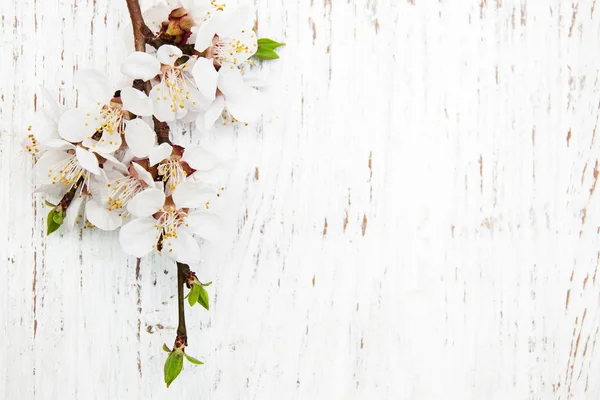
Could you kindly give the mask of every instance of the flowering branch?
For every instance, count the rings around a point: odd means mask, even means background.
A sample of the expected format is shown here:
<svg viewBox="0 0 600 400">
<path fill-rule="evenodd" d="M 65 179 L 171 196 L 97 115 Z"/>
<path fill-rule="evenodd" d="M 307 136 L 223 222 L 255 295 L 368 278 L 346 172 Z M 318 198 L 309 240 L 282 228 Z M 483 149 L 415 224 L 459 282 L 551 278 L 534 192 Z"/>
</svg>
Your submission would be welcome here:
<svg viewBox="0 0 600 400">
<path fill-rule="evenodd" d="M 164 345 L 163 349 L 169 353 L 164 366 L 164 379 L 168 388 L 182 370 L 184 360 L 197 365 L 203 363 L 187 354 L 187 333 L 184 304 L 186 298 L 191 308 L 197 303 L 209 311 L 209 295 L 206 289 L 211 283 L 201 283 L 188 265 L 201 261 L 200 248 L 196 237 L 210 239 L 220 228 L 220 219 L 210 206 L 220 195 L 215 180 L 222 164 L 216 156 L 198 146 L 185 147 L 170 143 L 170 127 L 178 121 L 194 121 L 198 131 L 207 132 L 219 121 L 226 125 L 241 123 L 246 125 L 260 117 L 264 103 L 263 94 L 244 75 L 259 60 L 271 60 L 279 57 L 275 50 L 284 44 L 267 38 L 258 39 L 254 27 L 254 13 L 249 7 L 233 4 L 232 0 L 198 0 L 164 13 L 148 10 L 145 20 L 138 0 L 126 0 L 133 31 L 135 50 L 121 63 L 121 72 L 133 80 L 133 85 L 115 87 L 105 75 L 97 71 L 82 69 L 77 71 L 74 80 L 82 100 L 77 107 L 64 110 L 48 95 L 42 112 L 36 114 L 36 125 L 27 129 L 29 133 L 22 143 L 24 149 L 35 157 L 34 171 L 42 190 L 61 200 L 56 205 L 46 201 L 51 208 L 46 220 L 48 236 L 63 226 L 72 229 L 79 221 L 105 231 L 118 231 L 120 244 L 126 254 L 140 258 L 156 250 L 172 259 L 177 264 L 177 290 L 178 324 L 173 348 Z M 145 52 L 148 45 L 157 50 Z M 152 117 L 154 128 L 148 122 Z"/>
</svg>

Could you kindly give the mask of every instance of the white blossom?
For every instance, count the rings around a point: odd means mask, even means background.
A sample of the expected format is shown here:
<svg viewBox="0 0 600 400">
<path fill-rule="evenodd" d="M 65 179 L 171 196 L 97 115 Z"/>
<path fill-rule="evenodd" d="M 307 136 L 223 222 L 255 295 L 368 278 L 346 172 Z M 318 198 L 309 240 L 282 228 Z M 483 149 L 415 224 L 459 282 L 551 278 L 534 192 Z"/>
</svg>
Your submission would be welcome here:
<svg viewBox="0 0 600 400">
<path fill-rule="evenodd" d="M 138 217 L 122 227 L 119 234 L 119 238 L 122 248 L 126 253 L 136 257 L 142 257 L 155 249 L 159 249 L 167 254 L 177 262 L 188 263 L 194 263 L 200 261 L 200 252 L 198 244 L 192 235 L 210 239 L 219 229 L 220 219 L 216 214 L 206 211 L 206 203 L 215 196 L 215 192 L 202 184 L 191 182 L 185 182 L 180 185 L 172 196 L 166 197 L 163 191 L 153 188 L 145 190 L 134 197 L 129 203 L 127 208 L 132 215 Z"/>
</svg>

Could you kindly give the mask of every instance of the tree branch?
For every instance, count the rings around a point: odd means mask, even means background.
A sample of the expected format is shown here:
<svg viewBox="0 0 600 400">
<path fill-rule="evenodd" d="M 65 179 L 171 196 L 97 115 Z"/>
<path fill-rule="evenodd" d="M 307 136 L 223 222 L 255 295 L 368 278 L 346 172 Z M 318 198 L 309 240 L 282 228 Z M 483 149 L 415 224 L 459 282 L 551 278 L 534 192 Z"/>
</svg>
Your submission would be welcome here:
<svg viewBox="0 0 600 400">
<path fill-rule="evenodd" d="M 152 33 L 146 25 L 144 21 L 140 6 L 138 0 L 126 0 L 127 5 L 132 23 L 133 27 L 134 40 L 135 50 L 138 51 L 145 52 L 146 40 L 149 32 L 152 37 Z"/>
<path fill-rule="evenodd" d="M 56 205 L 55 210 L 59 210 L 66 211 L 69 206 L 73 200 L 75 196 L 77 190 L 79 186 L 83 184 L 84 180 L 84 177 L 80 177 L 78 180 L 62 198 L 58 204 Z"/>
<path fill-rule="evenodd" d="M 177 263 L 178 293 L 178 323 L 177 334 L 174 346 L 176 348 L 178 348 L 187 346 L 187 332 L 185 319 L 184 298 L 184 285 L 186 285 L 187 278 L 191 271 L 187 264 Z"/>
<path fill-rule="evenodd" d="M 135 49 L 136 51 L 145 52 L 146 48 L 146 43 L 150 43 L 154 44 L 155 39 L 154 35 L 144 22 L 140 6 L 138 0 L 126 0 L 127 5 L 132 23 Z M 159 144 L 164 143 L 170 143 L 169 136 L 169 127 L 167 123 L 161 122 L 153 117 L 155 129 Z M 145 82 L 138 79 L 133 82 L 133 87 L 138 90 L 143 91 L 148 95 L 151 89 L 151 83 L 148 81 Z"/>
</svg>

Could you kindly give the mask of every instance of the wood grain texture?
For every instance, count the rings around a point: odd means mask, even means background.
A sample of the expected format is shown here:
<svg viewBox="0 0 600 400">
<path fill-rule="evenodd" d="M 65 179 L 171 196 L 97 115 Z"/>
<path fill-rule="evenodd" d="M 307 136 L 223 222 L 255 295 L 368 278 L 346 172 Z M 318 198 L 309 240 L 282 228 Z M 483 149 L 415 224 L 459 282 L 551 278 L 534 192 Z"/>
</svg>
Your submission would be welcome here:
<svg viewBox="0 0 600 400">
<path fill-rule="evenodd" d="M 176 135 L 180 143 L 200 143 L 234 162 L 224 201 L 227 212 L 222 243 L 205 245 L 202 263 L 193 267 L 202 281 L 211 281 L 212 311 L 188 310 L 189 352 L 207 363 L 199 367 L 189 365 L 168 391 L 162 382 L 163 343 L 172 344 L 176 327 L 175 266 L 159 257 L 125 258 L 114 235 L 91 230 L 44 238 L 44 208 L 32 187 L 31 161 L 17 146 L 36 101 L 36 85 L 45 85 L 66 106 L 77 102 L 71 79 L 76 68 L 95 67 L 119 79 L 119 60 L 132 47 L 124 0 L 9 0 L 0 2 L 0 183 L 0 261 L 0 397 L 8 399 L 177 399 L 190 398 L 227 399 L 593 399 L 600 397 L 599 307 L 600 211 L 596 186 L 600 167 L 597 128 L 600 105 L 600 7 L 595 0 L 439 0 L 257 0 L 259 35 L 285 40 L 281 61 L 263 64 L 258 74 L 269 81 L 270 108 L 259 125 L 234 130 L 221 129 L 203 137 L 187 125 Z"/>
</svg>

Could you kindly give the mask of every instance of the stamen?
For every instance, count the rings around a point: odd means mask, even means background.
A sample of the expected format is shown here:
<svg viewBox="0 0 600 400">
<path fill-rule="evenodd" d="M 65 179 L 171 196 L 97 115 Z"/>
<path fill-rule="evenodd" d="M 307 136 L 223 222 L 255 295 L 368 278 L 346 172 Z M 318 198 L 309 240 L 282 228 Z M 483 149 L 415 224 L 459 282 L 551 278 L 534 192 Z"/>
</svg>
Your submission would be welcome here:
<svg viewBox="0 0 600 400">
<path fill-rule="evenodd" d="M 178 184 L 184 181 L 186 177 L 186 174 L 179 161 L 175 160 L 167 160 L 158 165 L 158 173 L 162 176 L 165 183 L 172 191 L 176 188 Z"/>
<path fill-rule="evenodd" d="M 108 184 L 110 191 L 108 202 L 109 210 L 125 209 L 121 213 L 124 218 L 126 218 L 128 214 L 125 208 L 128 202 L 137 194 L 144 190 L 143 186 L 139 180 L 131 176 L 124 178 L 118 179 Z"/>
</svg>

